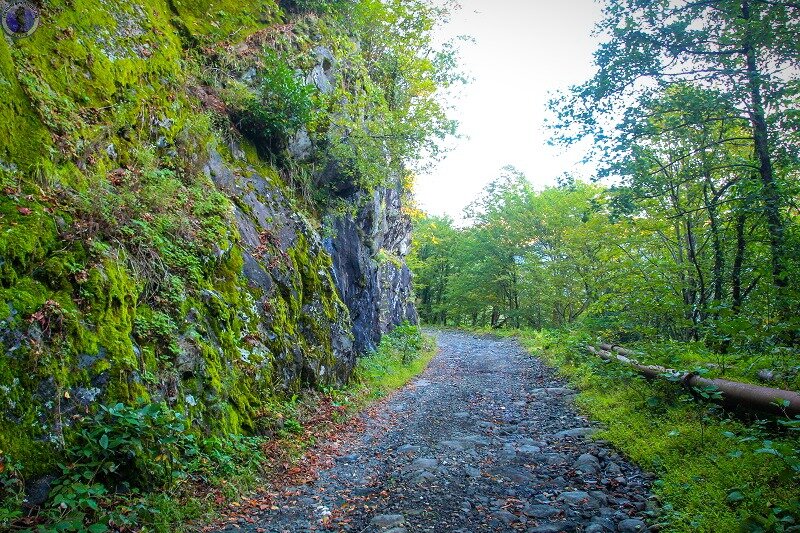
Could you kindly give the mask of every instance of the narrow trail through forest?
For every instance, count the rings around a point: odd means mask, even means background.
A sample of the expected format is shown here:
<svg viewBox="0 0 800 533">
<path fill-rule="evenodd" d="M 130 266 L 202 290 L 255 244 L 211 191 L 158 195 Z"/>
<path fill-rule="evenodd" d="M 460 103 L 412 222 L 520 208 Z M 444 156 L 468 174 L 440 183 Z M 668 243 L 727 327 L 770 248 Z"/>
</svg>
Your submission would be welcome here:
<svg viewBox="0 0 800 533">
<path fill-rule="evenodd" d="M 573 531 L 646 531 L 643 517 L 648 496 L 648 478 L 602 443 L 585 439 L 593 428 L 571 406 L 574 394 L 541 361 L 526 354 L 515 340 L 475 336 L 459 332 L 436 332 L 440 350 L 426 371 L 411 383 L 361 416 L 353 425 L 351 438 L 344 440 L 333 463 L 308 485 L 289 487 L 273 498 L 266 510 L 227 526 L 226 531 L 281 532 L 331 531 L 446 532 L 513 531 L 546 532 Z"/>
</svg>

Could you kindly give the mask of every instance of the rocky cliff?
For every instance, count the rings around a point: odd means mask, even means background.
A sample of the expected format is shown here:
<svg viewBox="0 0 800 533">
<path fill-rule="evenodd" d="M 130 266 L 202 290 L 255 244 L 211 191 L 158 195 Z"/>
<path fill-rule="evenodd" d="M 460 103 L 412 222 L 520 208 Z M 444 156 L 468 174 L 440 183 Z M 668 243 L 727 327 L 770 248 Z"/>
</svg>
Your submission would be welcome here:
<svg viewBox="0 0 800 533">
<path fill-rule="evenodd" d="M 403 321 L 416 324 L 418 319 L 411 292 L 411 275 L 404 259 L 409 250 L 411 235 L 411 222 L 408 216 L 403 214 L 400 196 L 397 190 L 383 188 L 374 192 L 354 217 L 336 217 L 331 221 L 335 237 L 326 239 L 325 248 L 332 255 L 336 284 L 350 311 L 356 349 L 362 352 L 373 348 L 380 339 L 381 335 Z"/>
<path fill-rule="evenodd" d="M 410 222 L 402 207 L 406 193 L 395 170 L 378 180 L 367 180 L 365 165 L 382 167 L 381 158 L 353 155 L 354 144 L 340 140 L 368 130 L 369 118 L 377 109 L 361 44 L 319 12 L 262 0 L 242 4 L 228 0 L 176 1 L 56 0 L 41 9 L 41 26 L 29 38 L 0 40 L 0 179 L 0 453 L 20 461 L 33 477 L 53 467 L 54 453 L 81 418 L 103 404 L 162 401 L 187 415 L 196 429 L 207 434 L 256 432 L 269 423 L 270 400 L 279 394 L 347 381 L 357 356 L 376 345 L 382 333 L 405 320 L 416 322 L 405 255 L 409 248 Z M 270 103 L 264 80 L 276 69 L 264 67 L 264 54 L 278 50 L 314 109 L 299 129 L 285 112 L 246 130 L 243 112 L 264 120 L 241 100 Z M 271 128 L 282 119 L 293 129 L 285 144 Z"/>
</svg>

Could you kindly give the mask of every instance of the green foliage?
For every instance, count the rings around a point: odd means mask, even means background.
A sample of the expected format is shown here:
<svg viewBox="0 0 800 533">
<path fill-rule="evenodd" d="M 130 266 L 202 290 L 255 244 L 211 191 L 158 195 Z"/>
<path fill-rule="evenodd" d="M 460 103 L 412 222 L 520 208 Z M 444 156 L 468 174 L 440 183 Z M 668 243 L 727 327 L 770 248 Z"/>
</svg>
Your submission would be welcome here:
<svg viewBox="0 0 800 533">
<path fill-rule="evenodd" d="M 134 408 L 118 404 L 110 407 L 101 406 L 96 415 L 84 421 L 80 430 L 72 435 L 65 451 L 65 461 L 62 465 L 62 474 L 51 493 L 51 503 L 57 521 L 53 529 L 61 531 L 83 531 L 87 525 L 94 531 L 106 531 L 109 525 L 131 525 L 137 523 L 137 517 L 118 513 L 112 509 L 100 509 L 113 504 L 114 492 L 123 489 L 138 494 L 141 489 L 168 488 L 178 479 L 186 475 L 189 457 L 199 453 L 193 437 L 187 431 L 188 427 L 183 416 L 161 404 L 149 404 Z"/>
<path fill-rule="evenodd" d="M 167 314 L 161 311 L 147 312 L 146 308 L 140 306 L 134 319 L 134 332 L 139 339 L 144 342 L 159 344 L 169 347 L 169 351 L 174 355 L 179 351 L 175 343 L 178 332 L 177 326 L 172 318 Z"/>
<path fill-rule="evenodd" d="M 347 4 L 348 0 L 280 0 L 280 5 L 285 11 L 293 13 L 302 13 L 311 12 L 319 14 L 329 14 L 343 8 Z"/>
<path fill-rule="evenodd" d="M 450 221 L 420 217 L 415 222 L 415 243 L 409 263 L 414 270 L 417 293 L 420 297 L 420 313 L 425 320 L 473 327 L 529 324 L 538 327 L 547 324 L 559 325 L 572 322 L 581 316 L 615 276 L 614 251 L 603 250 L 611 235 L 618 237 L 619 233 L 603 211 L 602 188 L 579 183 L 536 192 L 521 174 L 509 167 L 502 177 L 487 186 L 484 195 L 471 205 L 467 213 L 474 224 L 456 230 Z"/>
<path fill-rule="evenodd" d="M 359 393 L 374 398 L 383 396 L 407 383 L 409 379 L 423 371 L 436 351 L 433 339 L 423 336 L 418 327 L 405 323 L 382 337 L 381 343 L 374 352 L 358 360 L 354 373 L 354 381 L 357 385 Z"/>
<path fill-rule="evenodd" d="M 40 511 L 41 531 L 88 531 L 99 532 L 144 525 L 159 531 L 170 531 L 188 519 L 201 516 L 210 511 L 209 504 L 195 494 L 197 486 L 223 488 L 233 497 L 258 482 L 263 471 L 265 459 L 262 447 L 268 438 L 233 435 L 199 438 L 186 416 L 162 403 L 144 403 L 133 406 L 121 404 L 100 407 L 95 415 L 81 419 L 66 444 L 60 474 L 44 508 Z M 341 390 L 329 389 L 325 393 L 336 400 L 334 404 L 355 409 L 402 386 L 424 369 L 436 350 L 432 339 L 422 335 L 416 326 L 402 324 L 386 335 L 374 353 L 359 360 L 353 385 Z M 4 455 L 0 475 L 0 525 L 8 526 L 21 516 L 20 507 L 23 497 L 23 467 Z M 305 399 L 295 396 L 272 404 L 275 418 L 280 422 L 273 436 L 299 445 L 307 438 L 303 412 Z"/>
<path fill-rule="evenodd" d="M 551 102 L 558 119 L 553 123 L 555 141 L 569 143 L 591 136 L 604 176 L 622 176 L 627 179 L 622 191 L 634 217 L 642 208 L 658 210 L 680 223 L 664 232 L 674 253 L 690 266 L 683 269 L 696 286 L 681 297 L 697 310 L 685 318 L 702 323 L 712 307 L 736 315 L 756 283 L 762 306 L 770 307 L 769 321 L 783 341 L 797 338 L 798 275 L 796 229 L 798 216 L 793 208 L 798 193 L 794 177 L 800 168 L 798 156 L 797 115 L 793 102 L 798 98 L 800 49 L 796 45 L 798 5 L 789 1 L 761 2 L 718 0 L 700 3 L 685 1 L 670 3 L 606 0 L 604 15 L 596 30 L 606 38 L 595 53 L 596 75 Z M 728 269 L 733 270 L 732 303 L 724 301 L 721 280 Z M 705 248 L 699 233 L 708 234 L 713 253 L 699 258 Z M 723 250 L 725 241 L 736 244 L 737 252 Z M 701 263 L 713 264 L 710 277 Z"/>
<path fill-rule="evenodd" d="M 653 487 L 662 509 L 652 517 L 666 531 L 788 531 L 799 523 L 800 513 L 796 495 L 800 489 L 800 474 L 797 469 L 800 458 L 800 441 L 796 431 L 784 431 L 769 422 L 746 423 L 727 414 L 714 405 L 696 401 L 676 384 L 647 381 L 620 365 L 605 362 L 586 353 L 584 344 L 593 337 L 585 332 L 521 331 L 519 339 L 530 351 L 558 368 L 581 392 L 577 400 L 579 407 L 604 426 L 598 437 L 609 441 L 636 462 L 659 476 Z M 779 422 L 793 426 L 794 420 L 784 419 Z M 673 353 L 681 348 L 673 345 Z"/>
<path fill-rule="evenodd" d="M 271 50 L 266 50 L 262 59 L 263 65 L 257 75 L 258 85 L 254 93 L 243 87 L 233 95 L 230 104 L 233 109 L 234 120 L 241 131 L 258 145 L 276 154 L 286 146 L 289 136 L 308 123 L 311 118 L 313 86 L 307 85 L 298 73 L 277 53 Z"/>
<path fill-rule="evenodd" d="M 238 50 L 223 50 L 213 61 L 213 66 L 203 73 L 210 85 L 218 86 L 236 126 L 263 151 L 271 152 L 292 175 L 292 184 L 308 189 L 303 194 L 328 208 L 335 208 L 339 199 L 352 200 L 354 193 L 391 185 L 438 158 L 444 152 L 443 139 L 455 134 L 456 122 L 449 118 L 443 96 L 452 87 L 466 80 L 457 70 L 457 49 L 451 42 L 438 47 L 433 37 L 435 28 L 445 20 L 452 6 L 449 1 L 437 6 L 418 0 L 360 0 L 356 2 L 333 0 L 281 1 L 289 23 L 280 31 L 269 30 L 263 35 L 269 45 L 258 49 L 258 62 L 239 55 Z M 305 126 L 314 149 L 299 162 L 283 156 L 290 137 Z"/>
<path fill-rule="evenodd" d="M 244 486 L 259 473 L 263 462 L 262 439 L 236 435 L 200 439 L 191 431 L 187 417 L 163 404 L 120 405 L 100 406 L 96 414 L 80 421 L 78 430 L 72 433 L 64 451 L 61 474 L 54 483 L 47 503 L 39 517 L 49 525 L 42 527 L 41 531 L 87 531 L 98 532 L 164 522 L 163 511 L 175 512 L 169 500 L 162 500 L 159 495 L 183 496 L 181 487 L 189 483 L 215 484 L 237 482 Z M 22 516 L 19 510 L 22 500 L 21 465 L 12 463 L 6 456 L 0 479 L 3 500 L 0 509 L 0 524 L 9 525 Z"/>
<path fill-rule="evenodd" d="M 71 436 L 66 448 L 66 462 L 61 468 L 68 479 L 55 494 L 55 505 L 61 504 L 63 491 L 70 490 L 71 482 L 101 483 L 114 488 L 118 483 L 126 483 L 139 488 L 159 488 L 171 486 L 176 478 L 182 475 L 181 466 L 187 463 L 188 458 L 198 453 L 194 436 L 188 433 L 188 425 L 184 416 L 162 404 L 147 404 L 140 407 L 126 406 L 120 403 L 113 406 L 101 406 L 96 415 L 83 423 L 81 430 Z"/>
<path fill-rule="evenodd" d="M 456 122 L 449 118 L 443 96 L 452 87 L 465 81 L 457 69 L 457 50 L 451 46 L 437 47 L 434 41 L 434 29 L 446 19 L 450 7 L 445 3 L 435 6 L 419 0 L 362 0 L 345 6 L 336 19 L 329 22 L 326 29 L 334 34 L 334 54 L 337 58 L 337 85 L 331 93 L 321 98 L 322 116 L 316 119 L 311 132 L 339 175 L 338 182 L 325 184 L 333 195 L 345 194 L 352 188 L 369 190 L 398 181 L 410 171 L 421 170 L 425 164 L 437 159 L 444 151 L 443 140 L 456 133 Z"/>
<path fill-rule="evenodd" d="M 459 233 L 453 226 L 453 221 L 447 217 L 432 217 L 418 212 L 413 215 L 413 231 L 412 248 L 407 260 L 408 265 L 414 273 L 414 286 L 417 297 L 417 308 L 421 318 L 428 323 L 447 323 L 447 314 L 452 302 L 448 294 L 448 285 L 451 279 L 451 270 L 454 261 L 453 248 L 458 243 Z"/>
<path fill-rule="evenodd" d="M 389 350 L 395 351 L 400 353 L 402 363 L 405 365 L 411 364 L 414 359 L 419 356 L 424 346 L 425 339 L 417 326 L 411 325 L 409 322 L 405 322 L 395 328 L 390 334 L 385 336 L 382 342 L 387 344 Z"/>
<path fill-rule="evenodd" d="M 25 492 L 24 479 L 22 473 L 22 464 L 18 463 L 11 457 L 3 454 L 0 458 L 0 525 L 7 525 L 22 516 L 22 505 L 25 498 Z"/>
</svg>

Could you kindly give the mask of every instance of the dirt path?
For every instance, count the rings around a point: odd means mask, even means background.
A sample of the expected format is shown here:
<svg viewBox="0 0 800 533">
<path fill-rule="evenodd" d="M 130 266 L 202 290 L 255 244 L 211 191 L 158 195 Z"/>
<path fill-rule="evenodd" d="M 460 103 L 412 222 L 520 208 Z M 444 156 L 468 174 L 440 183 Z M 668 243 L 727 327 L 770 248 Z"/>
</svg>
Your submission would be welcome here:
<svg viewBox="0 0 800 533">
<path fill-rule="evenodd" d="M 264 513 L 228 527 L 226 531 L 283 532 L 327 531 L 450 532 L 507 531 L 549 532 L 570 531 L 646 531 L 641 519 L 647 498 L 647 483 L 644 475 L 602 444 L 584 439 L 592 430 L 570 405 L 574 392 L 564 386 L 541 362 L 525 354 L 515 341 L 473 336 L 465 333 L 437 332 L 440 351 L 424 374 L 387 400 L 363 420 L 365 429 L 343 447 L 332 468 L 323 471 L 314 483 L 285 490 Z"/>
</svg>

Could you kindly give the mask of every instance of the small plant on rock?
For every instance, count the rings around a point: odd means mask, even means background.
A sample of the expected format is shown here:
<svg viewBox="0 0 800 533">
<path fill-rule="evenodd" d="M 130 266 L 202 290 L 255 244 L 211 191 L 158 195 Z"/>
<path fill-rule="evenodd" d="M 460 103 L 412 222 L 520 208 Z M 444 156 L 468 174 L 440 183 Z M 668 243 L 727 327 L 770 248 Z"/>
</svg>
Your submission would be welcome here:
<svg viewBox="0 0 800 533">
<path fill-rule="evenodd" d="M 231 95 L 229 104 L 233 112 L 234 119 L 241 132 L 252 140 L 259 146 L 274 154 L 286 147 L 288 137 L 311 120 L 313 87 L 305 83 L 297 74 L 293 68 L 274 51 L 266 51 L 263 60 L 263 66 L 258 75 L 259 84 L 254 92 L 241 87 Z"/>
</svg>

